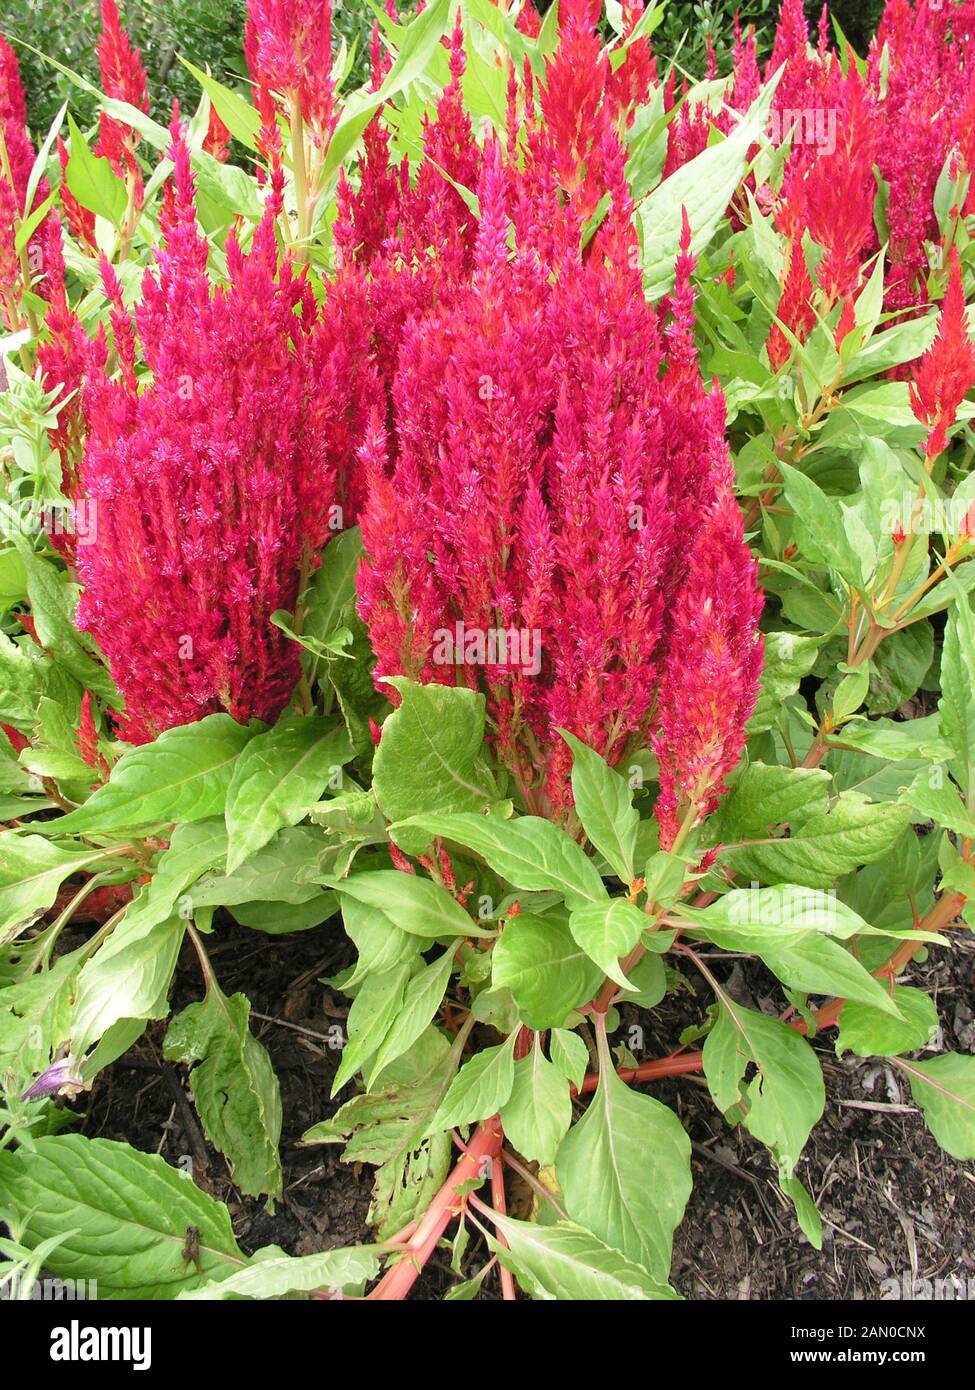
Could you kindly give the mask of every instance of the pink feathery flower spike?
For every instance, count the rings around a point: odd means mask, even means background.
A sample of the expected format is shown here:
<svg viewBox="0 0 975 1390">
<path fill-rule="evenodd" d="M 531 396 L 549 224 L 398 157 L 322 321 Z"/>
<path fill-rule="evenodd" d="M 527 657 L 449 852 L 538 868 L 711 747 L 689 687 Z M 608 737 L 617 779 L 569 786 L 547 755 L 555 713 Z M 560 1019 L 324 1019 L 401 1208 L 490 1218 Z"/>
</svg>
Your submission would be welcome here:
<svg viewBox="0 0 975 1390">
<path fill-rule="evenodd" d="M 730 488 L 725 488 L 705 514 L 692 539 L 689 572 L 674 602 L 666 661 L 655 718 L 656 732 L 652 743 L 660 766 L 660 792 L 655 807 L 662 848 L 671 848 L 683 825 L 689 828 L 716 808 L 727 774 L 736 766 L 745 743 L 745 725 L 755 706 L 764 649 L 757 629 L 763 602 L 757 579 L 757 566 L 743 541 L 741 512 Z"/>
<path fill-rule="evenodd" d="M 6 158 L 0 166 L 0 320 L 11 332 L 21 327 L 17 312 L 22 294 L 29 286 L 24 284 L 23 266 L 16 247 L 15 230 L 24 217 L 27 187 L 35 158 L 35 151 L 26 127 L 26 103 L 16 55 L 0 33 L 0 127 Z M 33 199 L 33 208 L 48 196 L 47 181 L 42 179 Z"/>
<path fill-rule="evenodd" d="M 249 0 L 245 33 L 245 52 L 250 72 L 266 106 L 268 96 L 275 102 L 282 99 L 295 103 L 319 148 L 327 147 L 337 116 L 332 68 L 332 0 Z"/>
<path fill-rule="evenodd" d="M 146 75 L 139 50 L 133 47 L 125 30 L 121 27 L 116 0 L 101 0 L 102 30 L 98 46 L 98 52 L 102 89 L 107 96 L 125 102 L 147 115 L 149 104 Z M 142 205 L 142 175 L 134 154 L 140 137 L 133 127 L 103 111 L 100 115 L 99 138 L 95 153 L 107 159 L 116 174 L 132 183 L 136 205 Z"/>
<path fill-rule="evenodd" d="M 947 290 L 942 303 L 936 338 L 914 369 L 910 390 L 911 405 L 916 418 L 930 430 L 924 451 L 928 459 L 934 459 L 946 446 L 947 434 L 967 393 L 975 384 L 975 346 L 970 339 L 961 268 L 957 252 L 953 246 L 949 256 L 950 271 Z"/>
<path fill-rule="evenodd" d="M 282 711 L 300 675 L 296 645 L 269 621 L 276 609 L 294 610 L 302 572 L 327 538 L 335 485 L 327 438 L 328 402 L 319 398 L 325 350 L 310 290 L 279 257 L 272 224 L 281 207 L 274 193 L 246 256 L 232 235 L 227 247 L 227 283 L 213 290 L 207 274 L 207 242 L 197 226 L 188 147 L 177 125 L 172 144 L 174 200 L 157 270 L 146 274 L 133 325 L 112 266 L 102 263 L 119 375 L 110 374 L 105 337 L 90 347 L 84 399 L 89 438 L 80 472 L 80 497 L 98 509 L 96 535 L 76 552 L 82 595 L 77 621 L 98 640 L 126 703 L 120 731 L 129 742 L 146 742 L 167 728 L 223 709 L 242 722 L 254 717 L 271 721 Z"/>
</svg>

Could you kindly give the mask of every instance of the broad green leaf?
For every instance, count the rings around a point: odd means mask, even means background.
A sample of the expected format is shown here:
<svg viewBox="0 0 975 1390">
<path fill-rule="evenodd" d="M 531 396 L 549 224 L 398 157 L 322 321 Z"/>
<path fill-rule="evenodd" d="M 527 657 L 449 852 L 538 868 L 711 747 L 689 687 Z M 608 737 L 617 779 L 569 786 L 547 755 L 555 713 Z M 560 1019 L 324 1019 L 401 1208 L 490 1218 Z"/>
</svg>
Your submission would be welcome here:
<svg viewBox="0 0 975 1390">
<path fill-rule="evenodd" d="M 494 1219 L 496 1227 L 507 1243 L 507 1249 L 499 1242 L 491 1243 L 501 1263 L 511 1270 L 527 1293 L 536 1299 L 582 1302 L 599 1301 L 641 1301 L 674 1300 L 678 1297 L 671 1287 L 654 1279 L 642 1265 L 636 1263 L 580 1226 L 564 1220 L 547 1227 L 496 1215 Z"/>
<path fill-rule="evenodd" d="M 745 878 L 771 884 L 789 882 L 825 890 L 846 873 L 882 857 L 903 833 L 911 818 L 909 808 L 895 803 L 876 803 L 857 792 L 847 790 L 838 797 L 829 811 L 810 817 L 789 837 L 754 839 L 728 849 L 721 859 Z"/>
<path fill-rule="evenodd" d="M 267 1300 L 297 1293 L 309 1293 L 319 1290 L 340 1290 L 348 1286 L 357 1286 L 375 1277 L 379 1270 L 381 1256 L 373 1247 L 363 1246 L 337 1249 L 299 1257 L 269 1253 L 259 1250 L 248 1267 L 221 1281 L 179 1295 L 180 1300 L 218 1300 L 228 1298 Z"/>
<path fill-rule="evenodd" d="M 223 85 L 207 73 L 196 67 L 181 54 L 176 54 L 178 58 L 197 80 L 208 96 L 218 115 L 234 138 L 251 150 L 257 150 L 256 140 L 261 126 L 260 116 L 253 106 L 237 92 Z"/>
<path fill-rule="evenodd" d="M 344 979 L 343 987 L 351 992 L 369 973 L 382 973 L 400 964 L 413 962 L 425 947 L 422 939 L 397 927 L 386 914 L 347 895 L 342 901 L 342 914 L 346 933 L 355 945 L 358 959 L 351 975 Z"/>
<path fill-rule="evenodd" d="M 560 731 L 573 750 L 573 762 L 571 778 L 575 808 L 589 840 L 604 857 L 621 880 L 628 885 L 634 881 L 634 857 L 639 817 L 632 803 L 632 793 L 623 778 L 616 772 L 593 750 L 569 733 Z"/>
<path fill-rule="evenodd" d="M 501 1108 L 501 1121 L 505 1133 L 519 1154 L 544 1166 L 554 1163 L 558 1147 L 569 1128 L 572 1118 L 572 1108 L 568 1081 L 556 1066 L 543 1055 L 539 1035 L 535 1032 L 531 1052 L 514 1063 L 514 1081 L 510 1096 Z"/>
<path fill-rule="evenodd" d="M 739 182 L 745 176 L 750 148 L 760 140 L 776 84 L 772 81 L 766 84 L 761 94 L 741 121 L 726 138 L 704 150 L 658 185 L 638 207 L 646 297 L 654 303 L 672 288 L 682 228 L 682 211 L 686 211 L 692 234 L 691 251 L 698 258 L 707 247 L 725 213 Z"/>
<path fill-rule="evenodd" d="M 456 841 L 480 854 L 491 868 L 515 888 L 530 890 L 554 890 L 562 894 L 570 906 L 580 906 L 588 902 L 602 902 L 608 895 L 593 863 L 570 837 L 549 821 L 537 817 L 523 816 L 505 821 L 497 817 L 471 814 L 427 814 L 413 817 L 407 824 L 432 837 L 438 836 Z"/>
<path fill-rule="evenodd" d="M 465 1063 L 455 1078 L 437 1111 L 426 1127 L 426 1134 L 431 1135 L 457 1127 L 469 1125 L 492 1116 L 509 1100 L 514 1084 L 514 1067 L 513 1052 L 518 1030 L 514 1031 L 504 1044 L 484 1049 Z"/>
<path fill-rule="evenodd" d="M 562 1028 L 553 1028 L 550 1033 L 549 1042 L 549 1053 L 552 1061 L 577 1090 L 581 1089 L 590 1061 L 588 1048 L 578 1033 Z"/>
<path fill-rule="evenodd" d="M 622 972 L 619 960 L 636 946 L 644 929 L 650 924 L 646 913 L 624 898 L 616 897 L 574 908 L 569 919 L 570 931 L 575 940 L 609 977 L 624 989 L 635 988 Z"/>
<path fill-rule="evenodd" d="M 720 1004 L 718 1017 L 705 1042 L 703 1052 L 704 1071 L 713 1100 L 723 1113 L 740 1109 L 740 1117 L 746 1128 L 772 1151 L 784 1178 L 790 1178 L 811 1130 L 823 1114 L 825 1091 L 819 1061 L 806 1039 L 783 1022 L 748 1009 L 725 997 Z M 745 1073 L 754 1064 L 757 1074 L 746 1084 Z"/>
<path fill-rule="evenodd" d="M 669 1277 L 673 1232 L 681 1220 L 691 1189 L 690 1140 L 674 1113 L 652 1097 L 629 1089 L 617 1076 L 605 1045 L 600 1052 L 600 1084 L 587 1110 L 561 1143 L 555 1169 L 569 1217 L 646 1269 L 657 1282 L 665 1283 Z"/>
<path fill-rule="evenodd" d="M 107 783 L 94 793 L 89 801 L 57 822 L 57 831 L 89 834 L 124 828 L 128 831 L 160 822 L 191 822 L 223 814 L 235 761 L 256 732 L 256 728 L 243 726 L 224 713 L 210 715 L 199 722 L 169 729 L 151 743 L 133 748 L 118 760 Z"/>
<path fill-rule="evenodd" d="M 165 1058 L 192 1066 L 190 1079 L 194 1100 L 209 1139 L 228 1159 L 236 1186 L 245 1194 L 281 1196 L 282 1172 L 279 1151 L 282 1111 L 279 1084 L 266 1051 L 249 1030 L 250 1002 L 243 993 L 227 997 L 211 982 L 204 1000 L 191 1005 L 173 1018 L 163 1044 Z"/>
<path fill-rule="evenodd" d="M 968 595 L 958 593 L 950 610 L 945 631 L 941 663 L 941 696 L 939 707 L 942 733 L 952 748 L 963 778 L 962 790 L 968 804 L 972 806 L 975 795 L 975 700 L 971 697 L 975 684 L 975 620 Z"/>
<path fill-rule="evenodd" d="M 896 1018 L 900 1017 L 897 1006 L 882 983 L 870 974 L 858 960 L 838 942 L 826 936 L 808 934 L 794 942 L 758 950 L 763 961 L 782 983 L 789 988 L 820 995 L 843 997 L 881 1010 Z"/>
<path fill-rule="evenodd" d="M 226 841 L 222 822 L 214 820 L 198 824 L 182 825 L 176 828 L 169 848 L 160 856 L 154 875 L 126 910 L 125 916 L 106 941 L 84 967 L 79 977 L 72 1030 L 75 1052 L 80 1053 L 121 1019 L 152 1019 L 168 1013 L 168 991 L 190 910 L 182 896 L 186 888 L 224 853 Z"/>
<path fill-rule="evenodd" d="M 272 729 L 251 739 L 236 762 L 227 792 L 225 814 L 228 833 L 227 873 L 231 873 L 246 859 L 265 845 L 279 829 L 296 825 L 319 798 L 337 769 L 353 756 L 346 730 L 316 716 L 283 720 Z"/>
<path fill-rule="evenodd" d="M 931 776 L 931 768 L 918 773 L 903 794 L 902 800 L 917 814 L 914 819 L 932 820 L 943 828 L 952 831 L 965 838 L 975 838 L 975 817 L 965 807 L 956 785 L 945 776 L 943 769 L 938 767 L 939 779 L 934 782 Z"/>
<path fill-rule="evenodd" d="M 37 1139 L 30 1149 L 0 1152 L 0 1209 L 23 1230 L 22 1241 L 32 1248 L 55 1235 L 67 1233 L 45 1262 L 61 1278 L 97 1280 L 100 1299 L 165 1299 L 229 1276 L 247 1264 L 235 1241 L 227 1208 L 199 1189 L 186 1171 L 172 1168 L 159 1156 L 142 1153 L 123 1143 L 67 1134 Z M 190 1227 L 198 1230 L 201 1273 L 182 1254 Z"/>
<path fill-rule="evenodd" d="M 198 881 L 187 895 L 187 910 L 191 915 L 197 908 L 246 904 L 260 902 L 299 905 L 328 897 L 318 880 L 324 872 L 334 869 L 341 847 L 327 842 L 319 829 L 309 826 L 298 826 L 280 832 L 266 845 L 231 874 L 207 874 Z"/>
<path fill-rule="evenodd" d="M 484 735 L 484 697 L 471 691 L 434 684 L 422 687 L 399 677 L 389 681 L 401 695 L 401 705 L 386 719 L 374 761 L 374 786 L 379 805 L 388 819 L 396 822 L 428 810 L 449 811 L 482 810 L 496 795 L 488 776 L 478 763 Z"/>
<path fill-rule="evenodd" d="M 385 972 L 366 975 L 352 1002 L 347 1021 L 348 1036 L 340 1064 L 333 1082 L 332 1095 L 336 1094 L 345 1084 L 375 1053 L 402 1007 L 404 992 L 411 973 L 408 964 L 397 964 Z"/>
<path fill-rule="evenodd" d="M 575 942 L 563 918 L 555 914 L 541 916 L 525 913 L 509 919 L 492 952 L 494 987 L 510 989 L 526 1025 L 534 1029 L 559 1028 L 572 1010 L 592 998 L 602 982 L 602 973 L 591 964 L 585 952 Z"/>
<path fill-rule="evenodd" d="M 100 860 L 106 859 L 115 852 L 111 849 L 81 851 L 67 850 L 36 834 L 21 834 L 13 830 L 0 832 L 0 934 L 15 933 L 21 924 L 30 922 L 41 912 L 52 905 L 64 880 Z"/>
<path fill-rule="evenodd" d="M 942 1149 L 960 1161 L 975 1159 L 975 1056 L 946 1053 L 925 1062 L 898 1060 L 897 1066 L 908 1074 L 913 1097 L 922 1110 L 928 1127 Z"/>
<path fill-rule="evenodd" d="M 409 1051 L 426 1030 L 440 1007 L 449 981 L 454 957 L 454 950 L 448 950 L 431 964 L 423 967 L 409 982 L 403 996 L 402 1007 L 368 1067 L 366 1075 L 367 1089 L 371 1090 L 382 1075 L 385 1068 Z"/>
<path fill-rule="evenodd" d="M 895 986 L 893 999 L 902 1017 L 898 1019 L 883 1011 L 852 1001 L 846 1002 L 840 1015 L 836 1049 L 838 1057 L 848 1050 L 857 1056 L 890 1056 L 924 1048 L 938 1030 L 938 1013 L 931 998 L 921 990 L 905 986 Z"/>
<path fill-rule="evenodd" d="M 783 462 L 780 466 L 785 497 L 796 515 L 797 529 L 801 529 L 804 540 L 802 547 L 804 558 L 828 566 L 836 571 L 849 585 L 861 590 L 866 582 L 861 560 L 849 537 L 840 503 L 837 499 L 827 496 L 813 480 L 797 469 Z"/>
<path fill-rule="evenodd" d="M 70 192 L 83 207 L 119 227 L 126 212 L 128 198 L 124 182 L 116 175 L 107 159 L 93 154 L 69 112 L 67 118 L 70 140 L 70 157 L 67 164 L 66 179 Z"/>
<path fill-rule="evenodd" d="M 797 692 L 801 679 L 811 671 L 823 639 L 786 632 L 768 633 L 765 638 L 764 662 L 758 699 L 747 729 L 751 735 L 771 729 L 778 721 L 784 700 Z"/>
<path fill-rule="evenodd" d="M 715 815 L 708 821 L 709 838 L 728 846 L 735 842 L 765 837 L 772 826 L 787 825 L 798 828 L 815 815 L 826 813 L 830 782 L 829 774 L 821 769 L 803 769 L 755 762 L 746 767 Z"/>
<path fill-rule="evenodd" d="M 704 928 L 709 939 L 726 950 L 749 949 L 740 945 L 744 938 L 761 937 L 773 943 L 777 940 L 791 940 L 805 933 L 822 933 L 844 939 L 870 929 L 862 917 L 834 894 L 789 884 L 763 888 L 734 889 L 705 908 L 685 913 L 693 923 Z"/>
<path fill-rule="evenodd" d="M 455 899 L 441 886 L 428 879 L 394 870 L 378 870 L 352 874 L 349 878 L 328 880 L 330 886 L 336 891 L 383 912 L 396 927 L 417 936 L 433 939 L 444 936 L 470 936 L 485 937 L 493 934 L 479 927 Z"/>
<path fill-rule="evenodd" d="M 24 565 L 32 617 L 40 643 L 82 686 L 119 708 L 121 702 L 110 675 L 102 664 L 87 650 L 81 634 L 75 624 L 76 591 L 56 567 L 35 553 L 26 537 L 15 531 L 12 538 Z"/>
</svg>

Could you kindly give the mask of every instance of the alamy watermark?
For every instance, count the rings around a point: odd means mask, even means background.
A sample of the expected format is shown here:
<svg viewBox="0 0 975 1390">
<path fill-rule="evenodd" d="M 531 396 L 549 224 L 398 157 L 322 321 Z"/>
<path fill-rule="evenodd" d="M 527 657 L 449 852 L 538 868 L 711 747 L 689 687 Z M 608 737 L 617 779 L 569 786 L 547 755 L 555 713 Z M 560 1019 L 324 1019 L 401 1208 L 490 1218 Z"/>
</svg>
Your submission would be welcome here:
<svg viewBox="0 0 975 1390">
<path fill-rule="evenodd" d="M 432 662 L 436 665 L 471 665 L 515 669 L 529 676 L 538 675 L 541 669 L 542 635 L 540 629 L 515 628 L 483 628 L 467 625 L 462 621 L 457 621 L 452 628 L 439 628 L 433 634 Z"/>
</svg>

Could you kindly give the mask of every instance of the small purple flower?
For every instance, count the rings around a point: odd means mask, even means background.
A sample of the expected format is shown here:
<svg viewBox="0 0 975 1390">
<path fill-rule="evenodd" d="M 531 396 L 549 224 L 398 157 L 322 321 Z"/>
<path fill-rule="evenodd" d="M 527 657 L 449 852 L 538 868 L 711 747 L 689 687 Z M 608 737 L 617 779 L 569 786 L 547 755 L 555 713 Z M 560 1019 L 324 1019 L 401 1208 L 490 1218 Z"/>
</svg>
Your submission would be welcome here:
<svg viewBox="0 0 975 1390">
<path fill-rule="evenodd" d="M 21 1096 L 22 1100 L 34 1100 L 66 1091 L 70 1094 L 71 1090 L 83 1088 L 84 1083 L 81 1077 L 77 1074 L 75 1061 L 69 1055 L 56 1061 L 40 1074 Z"/>
</svg>

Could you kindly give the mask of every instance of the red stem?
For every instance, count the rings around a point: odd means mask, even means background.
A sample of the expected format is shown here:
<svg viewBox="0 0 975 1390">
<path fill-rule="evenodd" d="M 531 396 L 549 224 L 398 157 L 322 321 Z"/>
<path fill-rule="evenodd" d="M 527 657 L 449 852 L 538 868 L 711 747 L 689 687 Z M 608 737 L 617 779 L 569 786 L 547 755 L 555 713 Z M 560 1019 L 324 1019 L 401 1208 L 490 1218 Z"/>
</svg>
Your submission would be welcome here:
<svg viewBox="0 0 975 1390">
<path fill-rule="evenodd" d="M 503 1140 L 503 1133 L 499 1117 L 495 1115 L 479 1124 L 465 1152 L 431 1203 L 413 1234 L 405 1246 L 402 1257 L 390 1268 L 368 1296 L 369 1300 L 392 1301 L 405 1299 L 437 1245 L 451 1219 L 463 1206 L 466 1197 L 460 1190 L 466 1183 L 484 1177 L 483 1164 L 485 1160 L 494 1165 L 499 1157 Z"/>
</svg>

